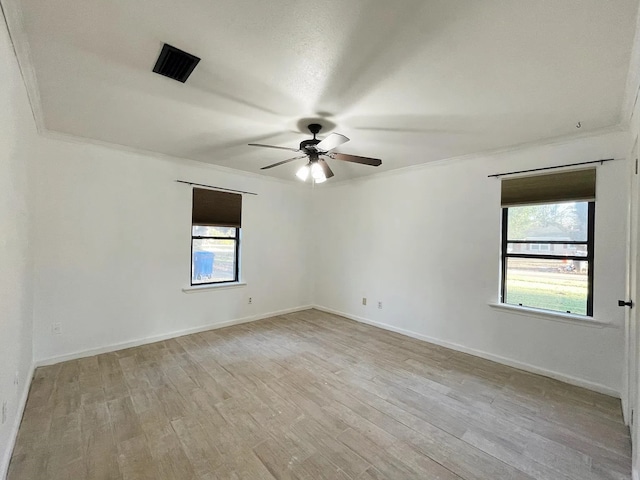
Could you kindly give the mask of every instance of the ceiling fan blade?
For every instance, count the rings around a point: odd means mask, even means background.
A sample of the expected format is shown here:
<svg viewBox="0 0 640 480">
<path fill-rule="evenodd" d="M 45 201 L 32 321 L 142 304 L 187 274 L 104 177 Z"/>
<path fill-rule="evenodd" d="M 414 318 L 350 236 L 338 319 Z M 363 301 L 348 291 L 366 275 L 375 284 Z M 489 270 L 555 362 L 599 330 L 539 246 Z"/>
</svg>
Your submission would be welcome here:
<svg viewBox="0 0 640 480">
<path fill-rule="evenodd" d="M 300 151 L 299 149 L 286 147 L 277 146 L 262 144 L 253 143 L 249 143 L 248 146 L 264 147 L 268 148 L 285 150 L 297 152 Z"/>
<path fill-rule="evenodd" d="M 326 178 L 330 178 L 334 176 L 333 172 L 325 160 L 319 158 L 318 163 L 322 169 Z"/>
<path fill-rule="evenodd" d="M 329 156 L 334 159 L 350 162 L 362 164 L 372 166 L 379 166 L 382 164 L 382 160 L 378 159 L 371 158 L 359 156 L 340 153 L 331 153 Z"/>
<path fill-rule="evenodd" d="M 316 150 L 326 152 L 331 150 L 349 141 L 350 139 L 343 135 L 336 133 L 332 133 L 325 138 L 316 145 Z"/>
<path fill-rule="evenodd" d="M 303 158 L 306 158 L 306 154 L 301 156 L 295 157 L 282 161 L 276 163 L 271 165 L 266 166 L 261 168 L 261 170 L 268 169 L 296 160 Z"/>
</svg>

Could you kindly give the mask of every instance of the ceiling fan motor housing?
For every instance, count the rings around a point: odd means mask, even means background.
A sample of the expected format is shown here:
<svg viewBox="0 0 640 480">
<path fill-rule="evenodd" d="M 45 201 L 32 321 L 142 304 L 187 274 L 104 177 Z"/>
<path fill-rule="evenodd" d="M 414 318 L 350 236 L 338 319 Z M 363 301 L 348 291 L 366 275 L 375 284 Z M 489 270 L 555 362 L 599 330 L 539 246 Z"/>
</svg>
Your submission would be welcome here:
<svg viewBox="0 0 640 480">
<path fill-rule="evenodd" d="M 305 140 L 301 142 L 299 147 L 302 152 L 303 150 L 306 154 L 309 150 L 307 148 L 307 147 L 312 146 L 314 146 L 321 142 L 317 139 L 308 139 L 310 140 Z M 310 149 L 314 151 L 316 150 L 312 149 Z"/>
</svg>

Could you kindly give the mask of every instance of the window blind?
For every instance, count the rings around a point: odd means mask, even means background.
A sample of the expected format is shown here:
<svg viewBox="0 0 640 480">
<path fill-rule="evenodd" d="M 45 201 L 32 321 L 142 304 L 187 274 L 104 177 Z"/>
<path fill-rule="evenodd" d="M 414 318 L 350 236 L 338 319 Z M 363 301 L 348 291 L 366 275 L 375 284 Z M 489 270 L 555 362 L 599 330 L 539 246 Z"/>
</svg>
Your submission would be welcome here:
<svg viewBox="0 0 640 480">
<path fill-rule="evenodd" d="M 194 188 L 193 191 L 192 216 L 192 225 L 198 225 L 215 226 L 234 227 L 241 228 L 242 204 L 242 195 L 238 194 L 206 189 Z"/>
<path fill-rule="evenodd" d="M 594 201 L 596 194 L 596 168 L 586 169 L 523 177 L 502 179 L 501 205 L 505 207 L 530 204 L 563 202 L 568 201 Z"/>
</svg>

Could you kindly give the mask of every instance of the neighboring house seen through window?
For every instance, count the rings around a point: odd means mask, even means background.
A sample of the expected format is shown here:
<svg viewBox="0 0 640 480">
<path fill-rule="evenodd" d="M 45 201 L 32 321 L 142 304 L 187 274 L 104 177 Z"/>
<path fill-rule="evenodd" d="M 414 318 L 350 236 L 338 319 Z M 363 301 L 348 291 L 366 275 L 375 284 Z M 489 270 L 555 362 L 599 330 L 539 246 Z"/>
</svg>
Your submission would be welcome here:
<svg viewBox="0 0 640 480">
<path fill-rule="evenodd" d="M 191 285 L 197 285 L 234 282 L 239 282 L 239 266 L 242 196 L 238 194 L 197 188 L 193 188 L 191 257 Z"/>
<path fill-rule="evenodd" d="M 585 170 L 530 177 L 503 180 L 502 191 L 502 254 L 501 303 L 588 316 L 593 316 L 593 279 L 595 196 L 595 169 Z"/>
</svg>

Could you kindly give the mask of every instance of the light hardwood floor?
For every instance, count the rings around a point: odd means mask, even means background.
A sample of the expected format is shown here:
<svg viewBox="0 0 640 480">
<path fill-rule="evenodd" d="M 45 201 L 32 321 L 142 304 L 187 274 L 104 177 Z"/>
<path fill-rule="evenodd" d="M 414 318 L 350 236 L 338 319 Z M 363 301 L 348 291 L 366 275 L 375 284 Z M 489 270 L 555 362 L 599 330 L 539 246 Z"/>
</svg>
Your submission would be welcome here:
<svg viewBox="0 0 640 480">
<path fill-rule="evenodd" d="M 310 310 L 243 325 L 221 329 L 37 369 L 9 470 L 9 480 L 75 479 L 249 479 L 510 479 L 630 479 L 630 439 L 621 419 L 619 400 L 321 312 Z"/>
</svg>

